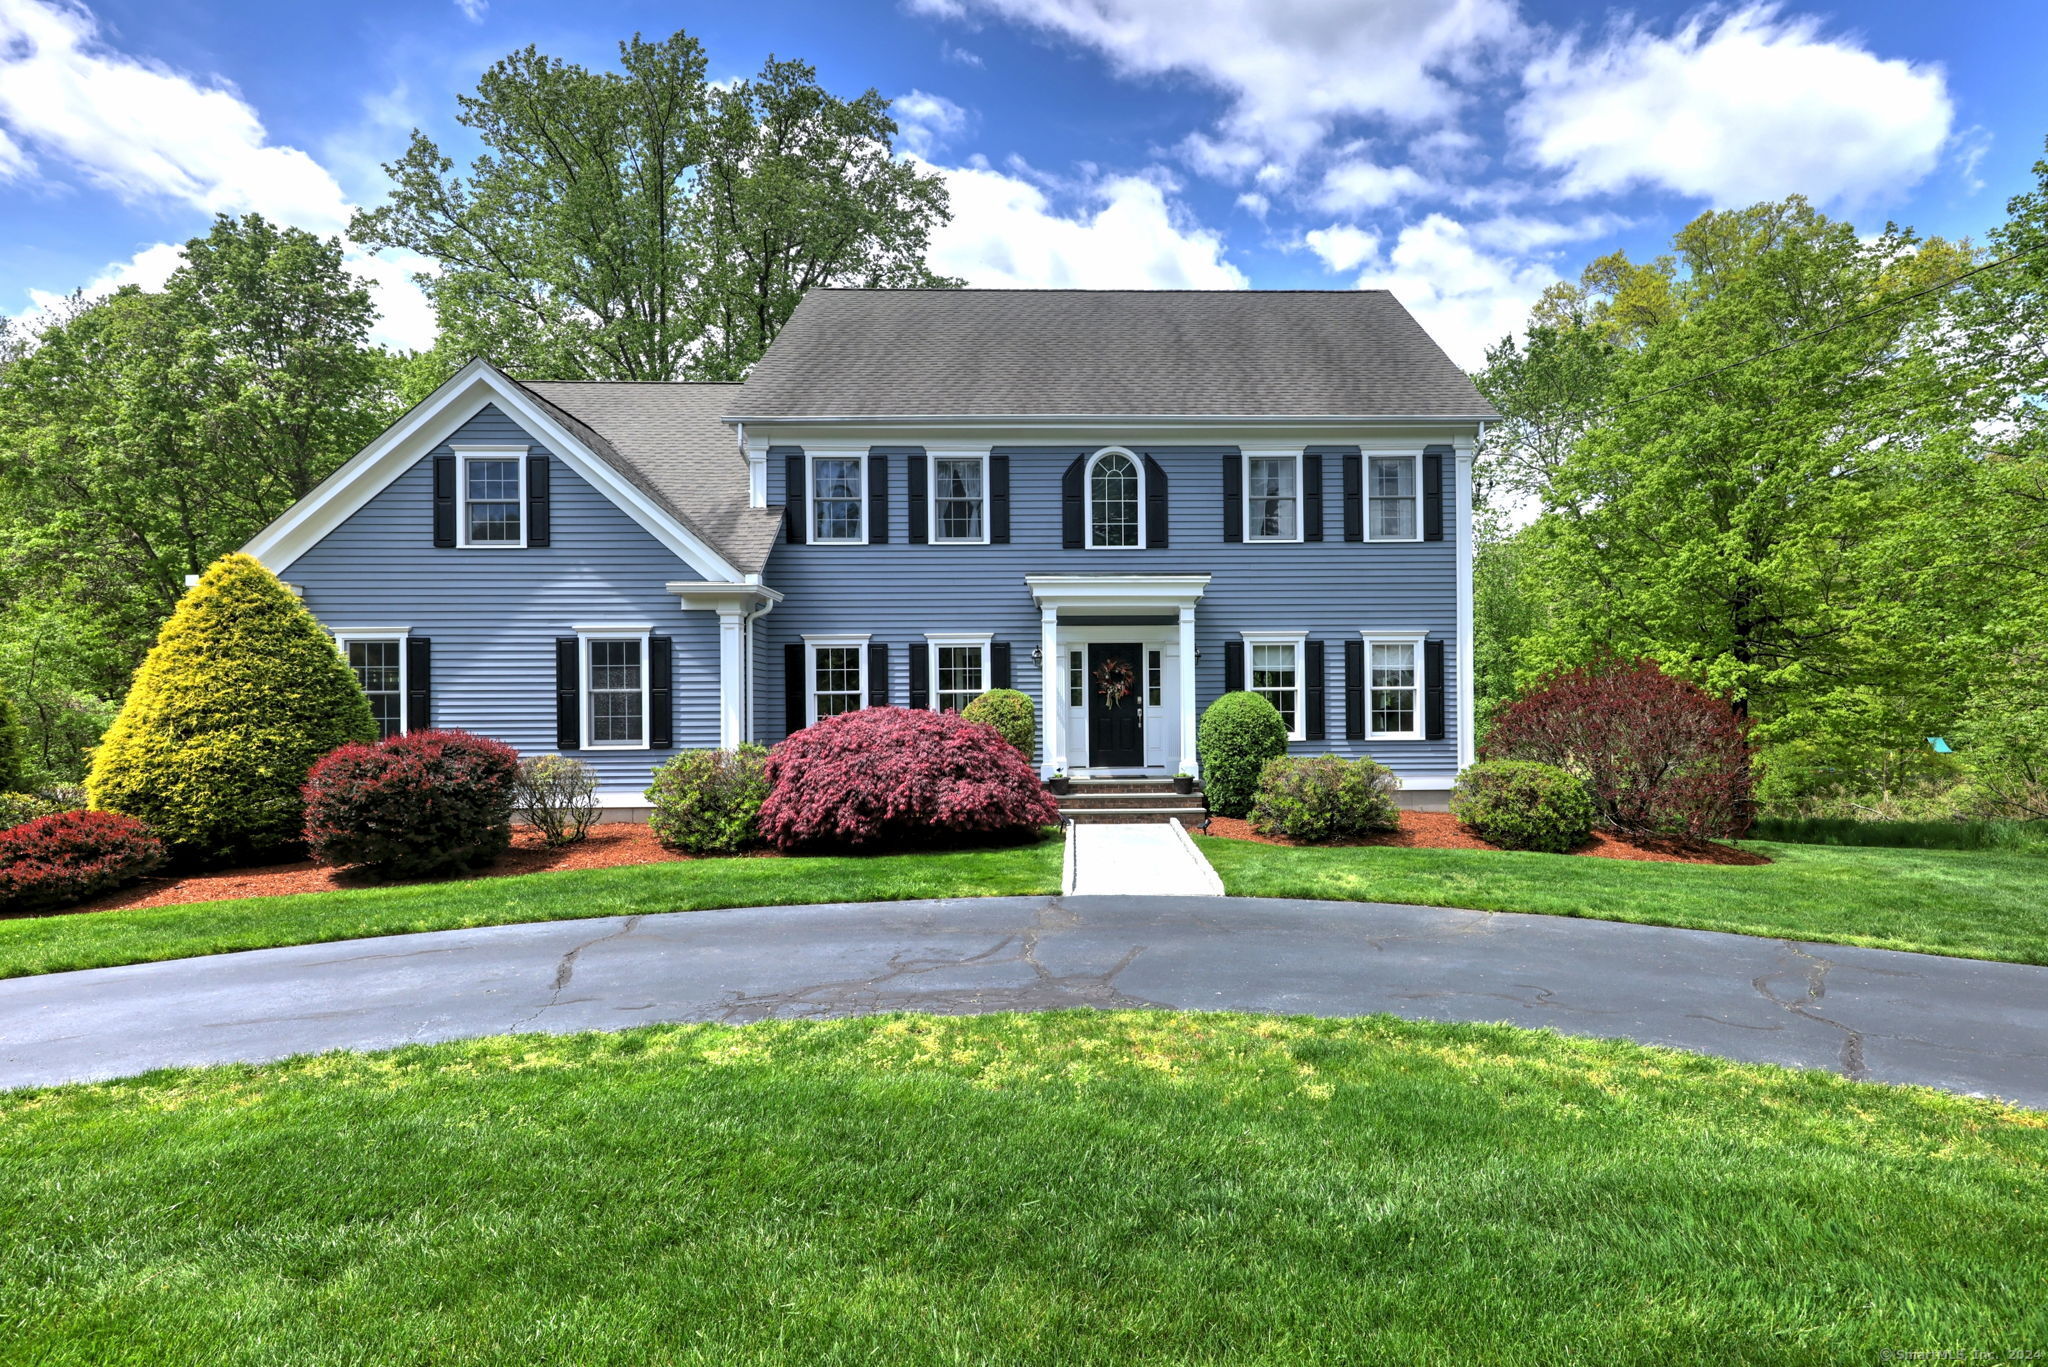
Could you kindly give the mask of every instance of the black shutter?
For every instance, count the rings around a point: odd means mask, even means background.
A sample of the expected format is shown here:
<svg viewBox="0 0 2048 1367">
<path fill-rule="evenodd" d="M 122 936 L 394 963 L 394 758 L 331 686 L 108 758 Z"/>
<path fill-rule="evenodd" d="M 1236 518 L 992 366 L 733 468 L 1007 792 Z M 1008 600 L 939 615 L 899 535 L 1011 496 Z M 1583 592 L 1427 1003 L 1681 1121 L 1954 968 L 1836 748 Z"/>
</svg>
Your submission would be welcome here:
<svg viewBox="0 0 2048 1367">
<path fill-rule="evenodd" d="M 406 657 L 407 691 L 405 703 L 405 729 L 410 732 L 431 729 L 431 640 L 425 637 L 409 636 L 405 645 Z"/>
<path fill-rule="evenodd" d="M 1007 455 L 993 454 L 989 457 L 987 486 L 990 544 L 1009 544 L 1011 539 L 1010 520 L 1010 461 Z"/>
<path fill-rule="evenodd" d="M 564 752 L 581 748 L 580 683 L 580 642 L 576 636 L 556 638 L 556 747 Z"/>
<path fill-rule="evenodd" d="M 909 649 L 909 707 L 915 710 L 928 710 L 930 706 L 929 671 L 932 648 L 928 643 L 912 643 Z"/>
<path fill-rule="evenodd" d="M 1433 639 L 1424 641 L 1425 725 L 1425 737 L 1431 740 L 1442 740 L 1446 736 L 1444 667 L 1445 661 L 1445 642 Z"/>
<path fill-rule="evenodd" d="M 805 646 L 800 642 L 788 642 L 784 649 L 785 729 L 790 735 L 805 728 L 808 708 L 805 672 Z"/>
<path fill-rule="evenodd" d="M 1345 735 L 1347 740 L 1363 740 L 1366 736 L 1366 714 L 1365 707 L 1366 689 L 1364 640 L 1354 639 L 1344 643 L 1345 676 L 1344 681 Z"/>
<path fill-rule="evenodd" d="M 1146 547 L 1153 549 L 1169 549 L 1169 481 L 1163 469 L 1149 454 L 1143 457 L 1146 480 Z"/>
<path fill-rule="evenodd" d="M 527 547 L 544 548 L 550 546 L 551 528 L 550 485 L 550 458 L 545 455 L 528 455 L 527 460 Z"/>
<path fill-rule="evenodd" d="M 1223 540 L 1227 543 L 1242 543 L 1244 536 L 1243 476 L 1242 458 L 1239 452 L 1233 451 L 1222 456 L 1224 517 L 1223 528 Z"/>
<path fill-rule="evenodd" d="M 889 706 L 888 647 L 885 643 L 873 642 L 868 645 L 867 669 L 868 673 L 868 705 L 874 707 Z"/>
<path fill-rule="evenodd" d="M 1303 487 L 1302 512 L 1304 541 L 1321 542 L 1323 536 L 1322 455 L 1315 452 L 1306 452 L 1303 457 L 1302 467 Z"/>
<path fill-rule="evenodd" d="M 1086 455 L 1076 458 L 1065 471 L 1062 481 L 1062 511 L 1063 549 L 1081 549 L 1085 547 L 1084 530 L 1084 488 Z"/>
<path fill-rule="evenodd" d="M 1310 639 L 1304 645 L 1305 667 L 1305 705 L 1307 713 L 1304 730 L 1305 740 L 1322 741 L 1326 739 L 1327 727 L 1327 711 L 1324 642 Z"/>
<path fill-rule="evenodd" d="M 907 456 L 906 483 L 907 516 L 908 522 L 907 543 L 914 545 L 929 544 L 929 492 L 928 487 L 929 461 L 923 454 L 913 453 Z"/>
<path fill-rule="evenodd" d="M 432 467 L 432 524 L 433 544 L 437 547 L 454 547 L 457 543 L 456 470 L 456 456 L 451 455 L 434 455 Z"/>
<path fill-rule="evenodd" d="M 1440 541 L 1444 539 L 1444 490 L 1446 459 L 1452 452 L 1452 447 L 1432 446 L 1424 448 L 1423 461 L 1423 540 L 1428 541 Z"/>
<path fill-rule="evenodd" d="M 649 699 L 648 737 L 650 748 L 664 749 L 673 747 L 673 661 L 672 638 L 665 636 L 651 636 L 648 643 Z"/>
<path fill-rule="evenodd" d="M 1362 455 L 1355 451 L 1342 453 L 1343 539 L 1348 542 L 1360 542 L 1364 540 L 1364 508 Z"/>
<path fill-rule="evenodd" d="M 865 462 L 868 499 L 867 544 L 888 544 L 890 531 L 888 473 L 889 459 L 887 453 L 871 452 Z"/>
<path fill-rule="evenodd" d="M 1012 652 L 1011 643 L 1007 641 L 993 641 L 990 648 L 992 681 L 989 687 L 1001 689 L 1012 689 Z"/>
<path fill-rule="evenodd" d="M 1245 686 L 1245 651 L 1243 640 L 1227 640 L 1224 645 L 1224 692 L 1242 691 Z"/>
<path fill-rule="evenodd" d="M 785 452 L 785 537 L 788 545 L 806 544 L 809 519 L 808 512 L 808 493 L 804 455 L 800 448 L 777 448 Z"/>
</svg>

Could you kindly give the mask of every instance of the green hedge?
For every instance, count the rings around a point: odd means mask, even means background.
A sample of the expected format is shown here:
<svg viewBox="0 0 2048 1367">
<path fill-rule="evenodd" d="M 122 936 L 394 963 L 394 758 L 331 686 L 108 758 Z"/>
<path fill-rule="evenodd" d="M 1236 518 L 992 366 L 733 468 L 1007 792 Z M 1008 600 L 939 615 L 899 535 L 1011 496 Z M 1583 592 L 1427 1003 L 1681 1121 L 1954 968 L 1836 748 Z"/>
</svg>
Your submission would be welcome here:
<svg viewBox="0 0 2048 1367">
<path fill-rule="evenodd" d="M 1034 755 L 1036 725 L 1034 704 L 1028 695 L 1014 689 L 994 689 L 983 693 L 969 702 L 961 713 L 964 720 L 992 726 L 1029 761 Z"/>
<path fill-rule="evenodd" d="M 1263 696 L 1247 690 L 1225 693 L 1211 703 L 1199 720 L 1197 742 L 1204 791 L 1211 811 L 1227 817 L 1244 817 L 1250 812 L 1257 791 L 1260 774 L 1266 761 L 1286 755 L 1287 726 L 1275 706 Z"/>
<path fill-rule="evenodd" d="M 2048 822 L 1990 821 L 1863 821 L 1841 818 L 1758 818 L 1749 829 L 1747 839 L 1817 845 L 1962 850 L 1997 850 L 2048 853 Z"/>
</svg>

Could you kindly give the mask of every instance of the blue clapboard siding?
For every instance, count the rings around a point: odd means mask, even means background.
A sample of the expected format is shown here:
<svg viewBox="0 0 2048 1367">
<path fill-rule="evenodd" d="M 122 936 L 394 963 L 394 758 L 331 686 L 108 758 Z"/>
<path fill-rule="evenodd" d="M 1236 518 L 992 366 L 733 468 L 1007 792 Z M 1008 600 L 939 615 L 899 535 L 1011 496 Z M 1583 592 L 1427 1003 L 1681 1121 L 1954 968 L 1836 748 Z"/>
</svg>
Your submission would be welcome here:
<svg viewBox="0 0 2048 1367">
<path fill-rule="evenodd" d="M 988 631 L 1013 642 L 1014 684 L 1040 701 L 1040 619 L 1023 578 L 1030 573 L 1207 573 L 1213 577 L 1197 609 L 1197 702 L 1203 708 L 1223 691 L 1224 642 L 1243 630 L 1299 630 L 1326 643 L 1327 742 L 1294 744 L 1297 753 L 1370 754 L 1404 776 L 1449 775 L 1456 769 L 1456 542 L 1346 543 L 1342 537 L 1341 466 L 1325 460 L 1324 541 L 1295 544 L 1225 543 L 1223 532 L 1223 447 L 1141 447 L 1166 469 L 1170 492 L 1169 550 L 1063 550 L 1061 476 L 1081 448 L 998 448 L 1010 452 L 1012 541 L 1004 546 L 907 545 L 906 456 L 889 458 L 889 544 L 862 547 L 777 544 L 765 576 L 787 599 L 759 624 L 755 731 L 765 742 L 781 738 L 784 722 L 782 646 L 806 633 L 865 631 L 890 646 L 890 700 L 908 701 L 908 647 L 935 631 Z M 1365 629 L 1425 630 L 1445 644 L 1447 738 L 1441 741 L 1347 742 L 1344 738 L 1343 644 Z M 769 503 L 784 502 L 785 461 L 768 461 Z"/>
<path fill-rule="evenodd" d="M 394 481 L 286 570 L 282 577 L 302 588 L 308 608 L 328 627 L 405 626 L 432 640 L 433 723 L 495 737 L 530 755 L 555 751 L 554 641 L 577 626 L 645 622 L 674 640 L 675 738 L 677 748 L 718 744 L 718 651 L 715 613 L 681 611 L 666 582 L 702 578 L 557 458 L 551 461 L 551 546 L 518 550 L 436 548 L 431 541 L 431 454 Z M 673 751 L 574 751 L 597 769 L 606 791 L 645 787 L 650 769 Z M 450 438 L 455 443 L 516 443 L 546 450 L 496 408 L 489 405 Z"/>
</svg>

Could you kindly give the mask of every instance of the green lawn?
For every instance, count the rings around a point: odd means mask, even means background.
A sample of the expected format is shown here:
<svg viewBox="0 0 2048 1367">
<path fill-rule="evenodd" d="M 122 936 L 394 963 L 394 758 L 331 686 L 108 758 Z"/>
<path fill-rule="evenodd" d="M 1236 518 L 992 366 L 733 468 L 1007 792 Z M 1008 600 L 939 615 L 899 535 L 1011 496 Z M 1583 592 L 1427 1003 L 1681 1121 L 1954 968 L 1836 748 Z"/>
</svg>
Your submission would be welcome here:
<svg viewBox="0 0 2048 1367">
<path fill-rule="evenodd" d="M 0 1095 L 0 1358 L 41 1364 L 676 1363 L 1600 1363 L 1877 1361 L 1882 1350 L 1979 1349 L 1998 1357 L 2048 1346 L 2048 1116 L 1975 1100 L 1506 1028 L 1137 1012 L 645 1028 L 614 1035 L 526 1036 Z"/>
<path fill-rule="evenodd" d="M 1063 848 L 1057 837 L 1026 846 L 914 855 L 716 859 L 201 903 L 156 908 L 0 920 L 0 978 L 368 936 L 490 925 L 729 907 L 958 896 L 1050 894 L 1059 891 Z"/>
<path fill-rule="evenodd" d="M 2048 965 L 2048 858 L 2033 854 L 1746 843 L 1775 862 L 1765 866 L 1727 867 L 1627 861 L 1533 853 L 1367 847 L 1289 848 L 1221 838 L 1196 838 L 1232 895 L 1378 901 L 1567 915 Z"/>
</svg>

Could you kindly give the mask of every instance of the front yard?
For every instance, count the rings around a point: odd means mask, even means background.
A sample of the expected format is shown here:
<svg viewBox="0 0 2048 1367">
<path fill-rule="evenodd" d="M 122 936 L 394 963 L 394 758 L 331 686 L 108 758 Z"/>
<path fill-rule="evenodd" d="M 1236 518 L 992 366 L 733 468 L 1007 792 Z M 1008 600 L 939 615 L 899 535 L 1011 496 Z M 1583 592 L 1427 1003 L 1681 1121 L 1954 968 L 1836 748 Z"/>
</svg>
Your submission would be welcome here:
<svg viewBox="0 0 2048 1367">
<path fill-rule="evenodd" d="M 1196 837 L 1231 895 L 1372 901 L 1565 915 L 2048 965 L 2048 857 L 1988 851 L 1943 851 L 1744 842 L 1773 862 L 1747 867 L 1623 861 L 1541 853 L 1395 848 L 1382 846 L 1286 848 L 1238 840 Z"/>
<path fill-rule="evenodd" d="M 1874 1360 L 1880 1351 L 1972 1347 L 2000 1354 L 2048 1344 L 2039 1275 L 2048 1255 L 2048 1134 L 2040 1114 L 1952 1096 L 1497 1027 L 1154 1013 L 1083 1013 L 645 1028 L 613 1035 L 527 1036 L 198 1071 L 0 1097 L 0 1329 L 7 1359 L 48 1364 L 165 1361 L 229 1364 L 971 1362 L 1495 1363 Z"/>
</svg>

